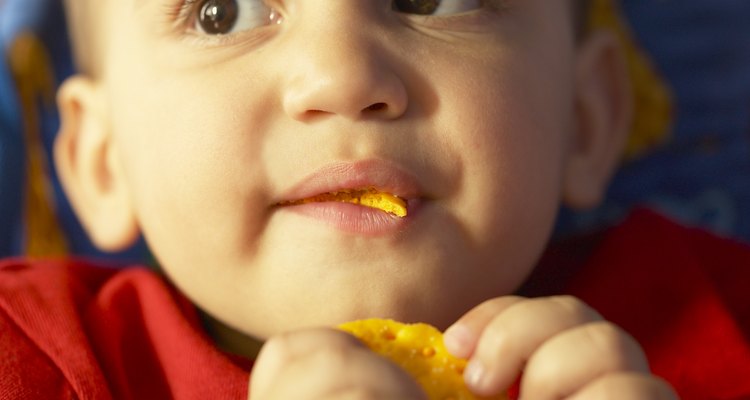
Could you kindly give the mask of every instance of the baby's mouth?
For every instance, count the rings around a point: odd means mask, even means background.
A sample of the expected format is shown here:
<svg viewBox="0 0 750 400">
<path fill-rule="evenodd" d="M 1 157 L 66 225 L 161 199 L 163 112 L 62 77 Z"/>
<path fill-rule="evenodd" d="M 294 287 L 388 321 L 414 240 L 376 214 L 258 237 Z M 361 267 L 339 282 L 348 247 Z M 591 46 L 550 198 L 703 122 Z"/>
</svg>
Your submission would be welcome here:
<svg viewBox="0 0 750 400">
<path fill-rule="evenodd" d="M 354 204 L 376 209 L 401 218 L 405 217 L 408 213 L 406 201 L 398 196 L 369 187 L 360 189 L 346 189 L 333 192 L 324 193 L 298 200 L 286 201 L 279 203 L 280 206 L 292 206 L 312 203 L 333 202 L 340 202 Z"/>
</svg>

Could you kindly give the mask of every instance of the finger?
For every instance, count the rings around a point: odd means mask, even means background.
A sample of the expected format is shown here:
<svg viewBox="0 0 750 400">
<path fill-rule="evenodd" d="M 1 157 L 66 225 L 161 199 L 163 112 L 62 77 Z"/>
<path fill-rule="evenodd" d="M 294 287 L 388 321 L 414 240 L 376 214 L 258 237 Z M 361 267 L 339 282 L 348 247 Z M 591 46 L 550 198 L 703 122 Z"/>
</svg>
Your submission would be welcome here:
<svg viewBox="0 0 750 400">
<path fill-rule="evenodd" d="M 327 329 L 312 329 L 281 335 L 268 341 L 261 351 L 251 376 L 250 389 L 250 398 L 254 400 L 258 399 L 317 398 L 326 399 L 355 397 L 353 398 L 422 398 L 424 394 L 414 381 L 402 370 L 394 364 L 370 351 L 351 335 L 337 330 Z"/>
<path fill-rule="evenodd" d="M 465 379 L 468 386 L 477 394 L 487 396 L 497 394 L 511 385 L 529 359 L 544 342 L 564 331 L 579 325 L 601 320 L 598 314 L 578 299 L 568 296 L 539 299 L 530 299 L 517 302 L 511 305 L 503 312 L 496 316 L 487 326 L 465 371 Z"/>
<path fill-rule="evenodd" d="M 469 358 L 474 352 L 476 346 L 482 333 L 491 320 L 506 309 L 512 305 L 525 299 L 514 296 L 508 296 L 492 299 L 484 302 L 471 310 L 445 331 L 443 337 L 444 343 L 448 351 L 455 356 L 461 358 Z"/>
<path fill-rule="evenodd" d="M 251 393 L 251 398 L 257 398 L 261 393 L 266 393 L 275 378 L 285 366 L 308 355 L 312 352 L 324 348 L 330 349 L 341 352 L 353 347 L 363 347 L 360 341 L 350 335 L 343 332 L 327 328 L 316 328 L 281 334 L 272 338 L 266 342 L 259 353 L 253 368 L 250 387 Z"/>
<path fill-rule="evenodd" d="M 271 398 L 278 399 L 308 398 L 315 399 L 416 399 L 426 399 L 424 392 L 405 372 L 388 360 L 364 348 L 350 348 L 345 352 L 315 351 L 289 366 L 284 372 L 287 379 L 281 384 L 279 392 Z M 300 381 L 297 377 L 305 377 L 313 383 L 301 394 L 298 390 L 288 390 L 288 386 L 293 385 Z"/>
<path fill-rule="evenodd" d="M 616 373 L 603 376 L 588 385 L 573 395 L 569 397 L 569 400 L 593 400 L 597 399 L 624 400 L 677 400 L 678 396 L 674 390 L 667 382 L 660 378 L 654 376 L 637 373 Z"/>
<path fill-rule="evenodd" d="M 633 372 L 648 373 L 648 364 L 642 349 L 632 337 L 613 324 L 603 321 L 583 325 L 564 332 L 545 342 L 529 360 L 521 383 L 521 393 L 525 398 L 540 399 L 552 399 L 563 398 L 580 390 L 588 384 L 608 374 L 619 372 Z"/>
</svg>

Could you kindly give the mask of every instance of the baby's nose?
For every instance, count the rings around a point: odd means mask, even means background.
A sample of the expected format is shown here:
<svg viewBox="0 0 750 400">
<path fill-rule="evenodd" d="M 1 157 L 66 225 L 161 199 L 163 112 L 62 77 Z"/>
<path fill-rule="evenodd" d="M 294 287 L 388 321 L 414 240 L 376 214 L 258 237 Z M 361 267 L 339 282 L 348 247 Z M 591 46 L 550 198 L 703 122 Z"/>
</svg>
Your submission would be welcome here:
<svg viewBox="0 0 750 400">
<path fill-rule="evenodd" d="M 323 116 L 337 115 L 350 119 L 394 119 L 402 116 L 408 106 L 408 94 L 400 73 L 395 53 L 389 50 L 389 43 L 384 40 L 385 28 L 357 2 L 344 1 L 318 3 L 318 7 L 331 8 L 327 14 L 336 16 L 329 18 L 308 17 L 294 25 L 295 35 L 288 43 L 289 59 L 283 98 L 284 109 L 287 114 L 295 119 L 305 121 Z M 326 14 L 319 9 L 317 13 Z"/>
</svg>

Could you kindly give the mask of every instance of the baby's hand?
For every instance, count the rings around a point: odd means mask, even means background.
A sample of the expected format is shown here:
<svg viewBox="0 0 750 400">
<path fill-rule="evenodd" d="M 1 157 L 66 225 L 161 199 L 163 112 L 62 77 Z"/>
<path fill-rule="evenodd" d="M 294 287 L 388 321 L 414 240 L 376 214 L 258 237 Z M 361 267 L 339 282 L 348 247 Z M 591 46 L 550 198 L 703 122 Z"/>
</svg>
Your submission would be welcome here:
<svg viewBox="0 0 750 400">
<path fill-rule="evenodd" d="M 568 398 L 583 399 L 676 399 L 677 397 L 666 382 L 650 374 L 646 358 L 641 348 L 632 337 L 616 326 L 608 322 L 581 301 L 572 297 L 555 297 L 536 299 L 528 299 L 517 297 L 502 297 L 485 302 L 468 313 L 445 332 L 444 339 L 448 350 L 456 356 L 470 359 L 464 374 L 467 385 L 478 395 L 489 396 L 505 391 L 523 371 L 520 390 L 523 398 L 540 400 Z"/>
<path fill-rule="evenodd" d="M 365 347 L 354 337 L 342 331 L 330 329 L 311 329 L 280 335 L 269 340 L 262 349 L 255 364 L 251 378 L 249 396 L 250 400 L 295 399 L 348 399 L 357 398 L 380 399 L 424 399 L 425 395 L 413 380 L 394 364 L 379 356 Z"/>
</svg>

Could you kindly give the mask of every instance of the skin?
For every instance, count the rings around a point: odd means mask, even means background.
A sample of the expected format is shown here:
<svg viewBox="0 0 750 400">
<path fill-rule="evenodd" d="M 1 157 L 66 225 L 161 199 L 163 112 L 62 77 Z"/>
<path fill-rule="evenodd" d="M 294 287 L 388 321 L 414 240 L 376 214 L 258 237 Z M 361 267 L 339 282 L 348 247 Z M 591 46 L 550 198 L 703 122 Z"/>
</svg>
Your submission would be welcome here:
<svg viewBox="0 0 750 400">
<path fill-rule="evenodd" d="M 216 38 L 194 31 L 192 23 L 174 19 L 177 0 L 96 2 L 98 49 L 96 69 L 67 81 L 58 95 L 63 124 L 56 146 L 56 162 L 69 197 L 96 245 L 109 250 L 123 249 L 143 233 L 169 278 L 206 314 L 219 347 L 258 359 L 250 383 L 250 398 L 417 398 L 421 392 L 399 370 L 368 352 L 348 336 L 327 327 L 358 318 L 383 317 L 431 323 L 446 331 L 447 346 L 456 354 L 472 360 L 465 380 L 479 394 L 499 394 L 523 369 L 522 391 L 530 398 L 601 398 L 602 393 L 632 393 L 631 398 L 672 398 L 667 385 L 651 375 L 638 344 L 581 302 L 571 298 L 527 299 L 509 297 L 531 271 L 548 240 L 560 202 L 583 208 L 597 204 L 616 163 L 629 122 L 629 92 L 615 40 L 604 34 L 595 34 L 580 45 L 573 40 L 569 3 L 540 0 L 511 1 L 505 6 L 470 7 L 459 15 L 426 18 L 392 12 L 389 1 L 270 1 L 280 14 L 279 22 Z M 348 163 L 376 159 L 405 171 L 417 181 L 423 206 L 404 229 L 375 236 L 346 232 L 275 204 L 310 173 L 335 163 Z"/>
</svg>

